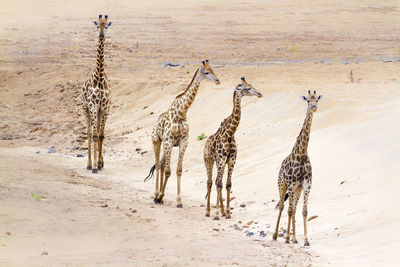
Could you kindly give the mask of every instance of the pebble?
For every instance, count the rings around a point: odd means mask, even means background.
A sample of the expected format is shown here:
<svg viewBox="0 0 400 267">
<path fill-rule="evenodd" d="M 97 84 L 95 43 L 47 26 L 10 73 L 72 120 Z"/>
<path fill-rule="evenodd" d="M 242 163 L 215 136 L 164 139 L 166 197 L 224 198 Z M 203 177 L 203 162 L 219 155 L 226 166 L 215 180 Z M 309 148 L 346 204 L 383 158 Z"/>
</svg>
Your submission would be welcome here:
<svg viewBox="0 0 400 267">
<path fill-rule="evenodd" d="M 109 204 L 104 204 L 100 206 L 104 208 L 109 206 L 107 205 Z"/>
<path fill-rule="evenodd" d="M 266 235 L 264 231 L 260 231 L 259 233 L 260 237 L 265 237 Z"/>
<path fill-rule="evenodd" d="M 85 156 L 82 154 L 77 154 L 77 157 L 80 158 L 81 158 Z"/>
<path fill-rule="evenodd" d="M 35 154 L 40 154 L 40 150 L 39 150 L 35 152 L 37 153 Z"/>
<path fill-rule="evenodd" d="M 240 208 L 241 206 L 243 208 L 247 206 L 244 204 L 240 204 Z"/>
<path fill-rule="evenodd" d="M 253 236 L 255 234 L 252 232 L 247 232 L 246 236 Z"/>
<path fill-rule="evenodd" d="M 247 225 L 250 225 L 254 223 L 254 221 L 251 221 L 247 222 Z"/>
<path fill-rule="evenodd" d="M 283 237 L 285 235 L 283 233 L 279 233 L 278 236 L 279 237 Z"/>
<path fill-rule="evenodd" d="M 55 146 L 51 146 L 50 151 L 49 149 L 48 153 L 56 153 L 56 151 Z"/>
<path fill-rule="evenodd" d="M 48 253 L 49 252 L 45 251 L 40 254 L 42 255 L 48 255 Z"/>
<path fill-rule="evenodd" d="M 136 213 L 137 211 L 138 210 L 134 209 L 133 208 L 132 213 Z"/>
</svg>

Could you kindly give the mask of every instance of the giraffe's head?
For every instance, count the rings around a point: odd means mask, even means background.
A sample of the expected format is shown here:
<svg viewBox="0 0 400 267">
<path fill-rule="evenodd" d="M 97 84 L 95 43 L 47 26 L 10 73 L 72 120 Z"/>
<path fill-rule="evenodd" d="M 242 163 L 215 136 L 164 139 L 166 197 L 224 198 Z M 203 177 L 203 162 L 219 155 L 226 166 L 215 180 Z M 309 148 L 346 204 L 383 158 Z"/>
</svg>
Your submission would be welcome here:
<svg viewBox="0 0 400 267">
<path fill-rule="evenodd" d="M 105 14 L 104 19 L 102 15 L 99 15 L 98 21 L 93 21 L 94 25 L 95 25 L 99 32 L 99 38 L 104 38 L 105 36 L 105 34 L 108 28 L 111 26 L 112 22 L 108 22 L 108 15 L 106 15 Z"/>
<path fill-rule="evenodd" d="M 241 82 L 235 89 L 235 90 L 241 97 L 244 96 L 253 96 L 262 97 L 262 94 L 255 89 L 252 85 L 247 83 L 244 77 L 241 77 Z"/>
<path fill-rule="evenodd" d="M 200 68 L 199 69 L 200 73 L 203 77 L 215 82 L 217 85 L 221 83 L 215 74 L 213 70 L 209 64 L 209 62 L 206 58 L 206 60 L 202 61 L 202 64 Z"/>
<path fill-rule="evenodd" d="M 315 89 L 311 94 L 310 90 L 308 90 L 308 96 L 302 96 L 303 100 L 307 101 L 308 105 L 308 110 L 309 108 L 312 112 L 316 112 L 317 110 L 317 106 L 318 102 L 322 97 L 322 95 L 317 96 Z"/>
</svg>

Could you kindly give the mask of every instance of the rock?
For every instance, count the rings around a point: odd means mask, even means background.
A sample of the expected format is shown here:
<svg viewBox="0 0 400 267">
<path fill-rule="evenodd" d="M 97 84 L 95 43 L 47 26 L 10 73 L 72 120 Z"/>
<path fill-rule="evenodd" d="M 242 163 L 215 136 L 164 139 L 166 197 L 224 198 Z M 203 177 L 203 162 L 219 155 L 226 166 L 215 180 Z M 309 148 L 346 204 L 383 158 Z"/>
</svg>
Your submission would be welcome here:
<svg viewBox="0 0 400 267">
<path fill-rule="evenodd" d="M 237 197 L 231 197 L 230 200 L 231 201 L 235 199 Z"/>
<path fill-rule="evenodd" d="M 213 231 L 219 231 L 221 229 L 215 228 L 213 228 Z"/>
<path fill-rule="evenodd" d="M 246 205 L 242 203 L 241 205 L 240 203 L 240 207 L 244 208 L 245 206 L 246 208 Z"/>
<path fill-rule="evenodd" d="M 234 262 L 230 265 L 239 265 L 239 263 L 238 262 Z"/>
<path fill-rule="evenodd" d="M 341 185 L 345 183 L 345 181 L 341 181 L 340 184 Z"/>
<path fill-rule="evenodd" d="M 11 236 L 11 233 L 10 232 L 6 232 L 6 235 Z"/>
<path fill-rule="evenodd" d="M 254 234 L 255 233 L 248 231 L 250 232 L 247 232 L 246 236 L 253 236 Z"/>
<path fill-rule="evenodd" d="M 247 222 L 247 225 L 250 225 L 254 223 L 254 221 L 251 221 Z"/>
<path fill-rule="evenodd" d="M 79 158 L 84 157 L 84 155 L 82 154 L 77 154 L 78 159 Z"/>
<path fill-rule="evenodd" d="M 39 150 L 35 152 L 37 153 L 35 154 L 40 154 L 40 150 Z"/>
<path fill-rule="evenodd" d="M 279 233 L 278 236 L 279 237 L 283 237 L 285 235 L 283 233 Z"/>
<path fill-rule="evenodd" d="M 135 213 L 137 213 L 137 211 L 138 210 L 134 209 L 130 212 Z"/>
<path fill-rule="evenodd" d="M 100 206 L 104 208 L 109 206 L 107 205 L 109 204 L 104 204 Z"/>
<path fill-rule="evenodd" d="M 239 225 L 235 224 L 234 225 L 235 230 L 242 231 L 243 230 Z"/>
<path fill-rule="evenodd" d="M 265 237 L 266 235 L 264 231 L 260 231 L 259 233 L 260 237 Z"/>
<path fill-rule="evenodd" d="M 244 225 L 243 228 L 249 228 L 249 226 L 248 225 Z"/>
<path fill-rule="evenodd" d="M 169 67 L 167 66 L 176 67 L 181 65 L 177 63 L 173 63 L 168 62 L 164 63 L 164 67 Z"/>
<path fill-rule="evenodd" d="M 205 205 L 203 204 L 201 204 L 200 207 L 205 207 Z"/>
<path fill-rule="evenodd" d="M 40 254 L 42 255 L 48 255 L 48 253 L 49 252 L 45 251 Z"/>
<path fill-rule="evenodd" d="M 310 221 L 318 217 L 317 215 L 314 215 L 310 217 L 309 216 L 308 221 Z"/>
<path fill-rule="evenodd" d="M 51 147 L 48 152 L 49 153 L 56 153 L 56 151 L 55 146 L 51 146 Z"/>
</svg>

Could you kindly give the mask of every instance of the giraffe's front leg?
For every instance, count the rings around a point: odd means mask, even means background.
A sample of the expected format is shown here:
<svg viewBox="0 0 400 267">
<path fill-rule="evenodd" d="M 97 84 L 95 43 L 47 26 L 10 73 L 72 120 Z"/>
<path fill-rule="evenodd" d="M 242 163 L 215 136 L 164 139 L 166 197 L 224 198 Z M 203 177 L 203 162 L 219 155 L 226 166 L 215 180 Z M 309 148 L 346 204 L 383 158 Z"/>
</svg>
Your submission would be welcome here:
<svg viewBox="0 0 400 267">
<path fill-rule="evenodd" d="M 159 194 L 160 190 L 159 192 L 160 185 L 159 184 L 160 164 L 160 152 L 161 142 L 156 134 L 153 133 L 152 139 L 153 143 L 153 148 L 155 156 L 155 162 L 156 174 L 156 178 L 155 189 L 154 198 L 157 198 Z"/>
<path fill-rule="evenodd" d="M 211 209 L 210 205 L 210 201 L 212 185 L 212 173 L 214 162 L 211 158 L 208 158 L 204 157 L 204 162 L 206 166 L 207 174 L 208 177 L 207 182 L 207 201 L 206 212 L 205 216 L 208 217 L 210 217 L 210 209 Z"/>
<path fill-rule="evenodd" d="M 87 127 L 88 145 L 88 157 L 87 170 L 91 170 L 92 169 L 91 152 L 92 147 L 91 144 L 93 136 L 92 135 L 92 128 L 90 118 L 90 113 L 88 108 L 84 108 L 84 111 L 87 122 Z"/>
<path fill-rule="evenodd" d="M 304 190 L 303 197 L 304 202 L 303 205 L 303 214 L 304 232 L 304 246 L 310 246 L 310 245 L 307 234 L 307 222 L 308 208 L 307 210 L 308 203 L 308 199 L 311 187 L 311 174 L 309 178 L 310 179 L 305 179 L 305 181 L 303 183 L 303 192 Z"/>
<path fill-rule="evenodd" d="M 178 208 L 182 208 L 183 206 L 181 198 L 181 184 L 182 166 L 183 160 L 186 148 L 187 148 L 188 142 L 188 137 L 186 137 L 182 139 L 179 145 L 179 154 L 177 168 L 177 206 Z"/>
<path fill-rule="evenodd" d="M 293 209 L 292 226 L 292 242 L 295 243 L 299 243 L 297 242 L 296 233 L 295 220 L 297 205 L 299 199 L 301 194 L 302 187 L 298 187 L 295 191 L 294 200 Z"/>
<path fill-rule="evenodd" d="M 222 192 L 222 188 L 223 184 L 222 180 L 225 166 L 226 160 L 227 159 L 223 159 L 218 161 L 217 162 L 217 167 L 218 171 L 216 181 L 217 194 L 216 213 L 214 220 L 219 220 L 219 208 L 221 208 L 221 215 L 224 216 L 225 216 L 225 212 L 223 207 Z"/>
<path fill-rule="evenodd" d="M 230 201 L 230 195 L 232 184 L 231 180 L 234 167 L 236 159 L 236 154 L 230 157 L 228 161 L 228 174 L 226 186 L 227 193 L 227 197 L 226 214 L 226 219 L 230 219 L 231 218 Z"/>
<path fill-rule="evenodd" d="M 99 139 L 97 123 L 98 119 L 98 108 L 95 108 L 91 115 L 92 126 L 93 142 L 94 151 L 93 152 L 93 162 L 92 173 L 97 173 L 98 171 L 98 163 L 97 159 L 98 153 L 98 137 Z"/>
</svg>

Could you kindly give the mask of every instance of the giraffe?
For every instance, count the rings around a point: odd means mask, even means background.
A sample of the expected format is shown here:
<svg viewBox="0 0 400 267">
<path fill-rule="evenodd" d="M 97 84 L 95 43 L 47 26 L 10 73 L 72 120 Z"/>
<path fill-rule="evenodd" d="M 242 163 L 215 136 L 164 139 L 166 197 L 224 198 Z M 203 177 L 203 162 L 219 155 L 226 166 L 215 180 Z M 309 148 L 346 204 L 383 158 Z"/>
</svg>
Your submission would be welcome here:
<svg viewBox="0 0 400 267">
<path fill-rule="evenodd" d="M 200 83 L 203 79 L 207 79 L 213 81 L 218 85 L 220 82 L 210 65 L 208 60 L 204 60 L 196 71 L 189 86 L 182 92 L 178 94 L 168 110 L 160 115 L 155 125 L 151 136 L 155 155 L 155 164 L 151 169 L 149 174 L 145 179 L 145 181 L 152 177 L 156 169 L 156 181 L 154 201 L 156 203 L 162 204 L 168 179 L 171 174 L 170 163 L 172 147 L 179 147 L 179 154 L 177 168 L 176 172 L 177 176 L 177 207 L 182 209 L 181 192 L 181 181 L 183 157 L 188 143 L 189 126 L 186 119 L 186 114 L 194 100 L 199 88 Z M 160 162 L 160 150 L 162 144 L 163 146 L 163 156 Z"/>
<path fill-rule="evenodd" d="M 98 20 L 93 22 L 99 32 L 99 42 L 97 52 L 97 66 L 90 79 L 86 81 L 81 93 L 81 100 L 87 122 L 88 140 L 88 158 L 87 169 L 92 171 L 92 173 L 97 173 L 104 165 L 102 149 L 103 144 L 105 123 L 108 116 L 111 103 L 111 89 L 104 70 L 104 46 L 105 34 L 107 30 L 111 25 L 111 22 L 108 22 L 108 15 L 105 15 L 103 19 L 100 14 Z M 91 144 L 93 138 L 93 165 L 92 167 L 91 154 Z"/>
<path fill-rule="evenodd" d="M 233 110 L 231 115 L 223 121 L 215 134 L 209 137 L 205 144 L 204 153 L 204 161 L 207 172 L 208 179 L 207 182 L 207 199 L 206 216 L 210 217 L 210 199 L 212 184 L 212 173 L 214 162 L 216 162 L 217 168 L 217 176 L 216 180 L 217 194 L 216 215 L 214 219 L 219 220 L 219 204 L 221 209 L 221 215 L 226 217 L 226 219 L 231 218 L 230 211 L 230 203 L 231 181 L 232 174 L 236 159 L 237 153 L 237 149 L 234 135 L 239 125 L 241 114 L 241 98 L 244 96 L 253 96 L 262 97 L 262 94 L 256 90 L 253 86 L 247 83 L 244 77 L 241 77 L 241 83 L 235 89 L 233 95 Z M 222 190 L 223 183 L 222 181 L 224 170 L 226 163 L 228 166 L 228 175 L 226 185 L 227 195 L 226 214 L 225 214 L 223 205 Z"/>
<path fill-rule="evenodd" d="M 318 101 L 322 98 L 322 94 L 317 97 L 315 89 L 312 94 L 309 89 L 308 93 L 308 97 L 303 96 L 303 98 L 308 104 L 306 116 L 302 128 L 290 155 L 283 160 L 279 173 L 278 184 L 280 199 L 277 208 L 279 207 L 279 213 L 274 234 L 273 235 L 273 240 L 277 239 L 281 214 L 284 208 L 284 201 L 289 197 L 288 220 L 288 224 L 286 236 L 286 243 L 289 243 L 290 235 L 290 227 L 292 222 L 293 233 L 292 234 L 292 242 L 297 243 L 295 228 L 295 216 L 297 204 L 303 189 L 303 210 L 304 232 L 304 246 L 309 246 L 310 244 L 307 235 L 307 212 L 308 199 L 312 182 L 312 173 L 311 164 L 308 156 L 307 149 L 309 141 L 313 113 L 317 111 L 317 107 Z"/>
</svg>

